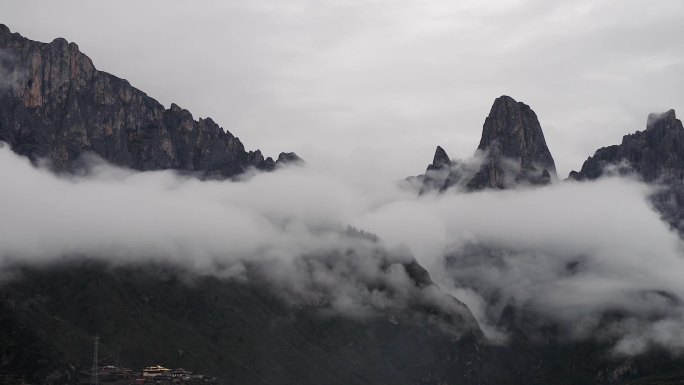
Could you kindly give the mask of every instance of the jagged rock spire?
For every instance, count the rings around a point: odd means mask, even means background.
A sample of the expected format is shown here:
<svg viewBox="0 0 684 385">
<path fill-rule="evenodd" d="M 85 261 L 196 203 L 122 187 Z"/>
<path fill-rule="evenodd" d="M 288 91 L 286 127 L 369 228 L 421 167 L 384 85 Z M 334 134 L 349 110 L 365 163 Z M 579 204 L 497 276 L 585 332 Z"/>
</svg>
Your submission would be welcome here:
<svg viewBox="0 0 684 385">
<path fill-rule="evenodd" d="M 478 190 L 486 188 L 497 188 L 501 189 L 520 184 L 546 184 L 557 178 L 554 160 L 546 144 L 541 126 L 535 113 L 529 106 L 510 97 L 505 95 L 496 99 L 484 124 L 480 143 L 478 149 L 484 156 L 483 163 L 478 172 L 467 184 L 468 190 Z"/>
<path fill-rule="evenodd" d="M 441 169 L 451 164 L 451 160 L 444 149 L 440 146 L 437 146 L 434 157 L 433 158 L 433 162 L 428 166 L 428 170 L 436 170 Z"/>
<path fill-rule="evenodd" d="M 467 162 L 452 162 L 441 147 L 437 147 L 433 161 L 423 178 L 424 182 L 421 192 L 434 189 L 444 190 L 458 184 L 464 189 L 470 191 L 488 188 L 506 188 L 521 184 L 546 184 L 557 179 L 554 161 L 546 143 L 538 118 L 529 106 L 508 96 L 501 96 L 495 100 L 483 126 L 482 137 L 473 161 Z M 449 173 L 436 173 L 437 170 L 445 170 L 444 165 L 449 165 Z"/>
<path fill-rule="evenodd" d="M 540 175 L 545 169 L 554 178 L 556 178 L 556 170 L 554 161 L 550 151 L 547 146 L 541 126 L 535 113 L 529 106 L 510 97 L 505 95 L 496 99 L 484 124 L 481 140 L 477 150 L 484 151 L 489 151 L 490 158 L 501 157 L 517 162 L 523 172 L 538 168 Z"/>
</svg>

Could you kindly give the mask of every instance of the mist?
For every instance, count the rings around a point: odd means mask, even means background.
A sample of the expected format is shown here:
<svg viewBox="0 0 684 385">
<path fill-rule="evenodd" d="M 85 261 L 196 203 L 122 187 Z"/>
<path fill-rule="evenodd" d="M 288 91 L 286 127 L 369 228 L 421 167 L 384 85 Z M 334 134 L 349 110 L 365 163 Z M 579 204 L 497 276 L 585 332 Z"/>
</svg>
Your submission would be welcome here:
<svg viewBox="0 0 684 385">
<path fill-rule="evenodd" d="M 507 306 L 528 309 L 523 323 L 537 324 L 534 319 L 553 320 L 565 326 L 569 336 L 579 338 L 593 337 L 616 341 L 615 352 L 628 354 L 641 353 L 653 345 L 680 351 L 684 346 L 680 342 L 683 323 L 681 300 L 684 288 L 681 278 L 684 268 L 681 240 L 650 206 L 647 198 L 658 189 L 629 179 L 613 177 L 591 182 L 561 182 L 552 186 L 503 191 L 487 191 L 478 193 L 430 195 L 414 200 L 392 202 L 360 219 L 360 226 L 376 233 L 389 244 L 406 243 L 440 286 L 466 303 L 479 321 L 484 331 L 492 338 L 505 341 L 507 331 L 495 327 Z M 609 313 L 626 317 L 606 330 L 604 316 Z"/>
<path fill-rule="evenodd" d="M 250 173 L 238 181 L 202 181 L 169 171 L 135 172 L 87 158 L 88 168 L 78 175 L 56 175 L 11 152 L 6 144 L 0 150 L 0 271 L 19 265 L 39 266 L 75 258 L 95 258 L 116 266 L 149 262 L 168 263 L 194 273 L 250 281 L 250 266 L 258 266 L 259 275 L 294 302 L 325 303 L 328 310 L 359 318 L 374 312 L 397 312 L 419 300 L 429 300 L 468 319 L 468 312 L 436 295 L 436 287 L 418 288 L 401 266 L 415 259 L 430 272 L 434 283 L 466 304 L 491 341 L 504 344 L 510 331 L 500 321 L 504 309 L 513 305 L 561 325 L 570 338 L 597 338 L 612 341 L 616 354 L 638 354 L 656 345 L 677 352 L 684 348 L 684 295 L 682 245 L 679 237 L 660 219 L 647 200 L 657 189 L 630 179 L 611 177 L 592 182 L 560 182 L 544 187 L 465 193 L 456 190 L 421 195 L 379 172 L 384 166 L 371 159 L 358 159 L 364 168 L 331 159 L 326 165 L 288 166 L 271 173 Z M 606 325 L 602 317 L 609 312 L 621 314 L 619 320 Z M 346 228 L 350 225 L 378 236 L 380 241 L 368 234 Z"/>
</svg>

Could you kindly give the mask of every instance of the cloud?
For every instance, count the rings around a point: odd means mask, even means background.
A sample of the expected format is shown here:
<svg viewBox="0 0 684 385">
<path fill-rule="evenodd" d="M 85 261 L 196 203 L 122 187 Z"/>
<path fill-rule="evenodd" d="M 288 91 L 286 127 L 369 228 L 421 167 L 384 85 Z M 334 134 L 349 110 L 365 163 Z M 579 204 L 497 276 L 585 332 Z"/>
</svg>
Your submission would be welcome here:
<svg viewBox="0 0 684 385">
<path fill-rule="evenodd" d="M 461 303 L 439 294 L 437 287 L 417 285 L 406 266 L 415 258 L 426 268 L 440 288 L 466 303 L 485 333 L 495 342 L 505 342 L 510 326 L 502 322 L 502 314 L 513 309 L 522 323 L 534 328 L 530 319 L 556 323 L 573 338 L 598 338 L 612 343 L 616 353 L 636 354 L 656 345 L 676 351 L 684 348 L 678 337 L 684 325 L 684 262 L 681 239 L 662 222 L 647 201 L 654 188 L 632 180 L 614 177 L 591 182 L 564 182 L 545 187 L 464 193 L 454 189 L 442 194 L 428 193 L 420 196 L 396 182 L 341 162 L 321 166 L 291 167 L 272 173 L 255 174 L 239 182 L 197 180 L 166 171 L 140 173 L 116 168 L 103 163 L 93 163 L 83 175 L 55 175 L 12 153 L 5 145 L 0 150 L 0 271 L 18 263 L 41 265 L 76 257 L 98 258 L 113 264 L 165 262 L 199 274 L 213 274 L 227 279 L 256 280 L 272 286 L 288 300 L 300 306 L 315 306 L 357 318 L 374 314 L 407 315 L 419 304 L 431 304 L 446 314 L 457 314 L 463 325 L 474 321 Z M 378 235 L 380 244 L 367 234 L 347 229 L 348 224 Z M 450 323 L 434 322 L 441 328 Z"/>
<path fill-rule="evenodd" d="M 419 261 L 425 265 L 439 284 L 465 302 L 492 337 L 502 339 L 509 325 L 501 325 L 504 311 L 513 308 L 522 313 L 519 322 L 529 323 L 530 328 L 551 320 L 560 324 L 569 335 L 579 338 L 598 337 L 615 342 L 615 352 L 638 353 L 654 345 L 684 351 L 677 327 L 684 326 L 683 310 L 684 288 L 681 277 L 684 272 L 684 257 L 681 240 L 654 212 L 647 199 L 656 189 L 628 179 L 606 178 L 593 183 L 566 182 L 540 188 L 460 194 L 450 190 L 444 195 L 427 195 L 417 199 L 393 202 L 370 213 L 358 221 L 359 225 L 377 234 L 388 244 L 406 243 Z M 606 316 L 620 313 L 620 321 L 606 328 Z"/>
<path fill-rule="evenodd" d="M 477 324 L 463 304 L 413 276 L 411 269 L 412 257 L 402 248 L 385 249 L 373 235 L 347 227 L 356 213 L 367 211 L 390 194 L 409 195 L 393 187 L 379 188 L 373 193 L 363 193 L 361 187 L 370 181 L 362 179 L 349 183 L 314 168 L 291 166 L 273 173 L 255 174 L 241 182 L 202 181 L 166 171 L 140 173 L 114 167 L 96 159 L 84 158 L 80 175 L 55 175 L 46 168 L 36 168 L 25 158 L 15 155 L 6 144 L 0 147 L 0 178 L 5 186 L 0 193 L 0 272 L 10 273 L 18 265 L 42 266 L 82 258 L 98 259 L 113 265 L 128 264 L 170 263 L 192 274 L 215 275 L 226 279 L 249 280 L 270 286 L 277 295 L 297 306 L 311 306 L 352 317 L 365 317 L 379 314 L 416 317 L 455 333 L 476 328 Z M 437 315 L 402 310 L 421 305 L 440 309 Z M 455 317 L 463 322 L 442 322 L 441 316 Z"/>
</svg>

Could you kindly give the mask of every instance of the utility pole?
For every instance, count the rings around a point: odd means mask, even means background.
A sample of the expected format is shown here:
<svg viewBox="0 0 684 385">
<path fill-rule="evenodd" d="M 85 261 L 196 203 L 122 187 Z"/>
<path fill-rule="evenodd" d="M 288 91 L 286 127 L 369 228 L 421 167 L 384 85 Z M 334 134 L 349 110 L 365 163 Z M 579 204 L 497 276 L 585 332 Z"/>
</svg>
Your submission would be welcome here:
<svg viewBox="0 0 684 385">
<path fill-rule="evenodd" d="M 98 364 L 98 354 L 99 336 L 95 336 L 94 339 L 94 344 L 93 363 L 92 370 L 91 385 L 99 385 Z"/>
</svg>

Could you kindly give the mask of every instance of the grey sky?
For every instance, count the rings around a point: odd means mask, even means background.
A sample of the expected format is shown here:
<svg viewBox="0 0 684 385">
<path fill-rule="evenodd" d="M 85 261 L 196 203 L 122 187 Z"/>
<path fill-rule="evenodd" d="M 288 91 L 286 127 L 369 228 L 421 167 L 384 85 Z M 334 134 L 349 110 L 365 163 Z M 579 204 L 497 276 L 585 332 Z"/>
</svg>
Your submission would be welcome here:
<svg viewBox="0 0 684 385">
<path fill-rule="evenodd" d="M 121 1 L 113 2 L 4 0 L 1 22 L 33 40 L 50 41 L 58 35 L 75 42 L 92 58 L 98 68 L 124 78 L 167 106 L 173 101 L 192 112 L 196 118 L 210 116 L 243 140 L 248 149 L 261 148 L 268 156 L 293 149 L 310 162 L 325 164 L 328 156 L 394 178 L 421 172 L 431 159 L 435 145 L 442 145 L 452 158 L 469 158 L 478 144 L 482 124 L 494 98 L 505 93 L 530 105 L 537 112 L 561 177 L 580 167 L 583 160 L 599 147 L 619 142 L 622 135 L 644 128 L 648 112 L 684 108 L 684 1 L 587 0 L 561 1 L 522 0 L 506 1 L 321 0 L 311 1 Z"/>
</svg>

